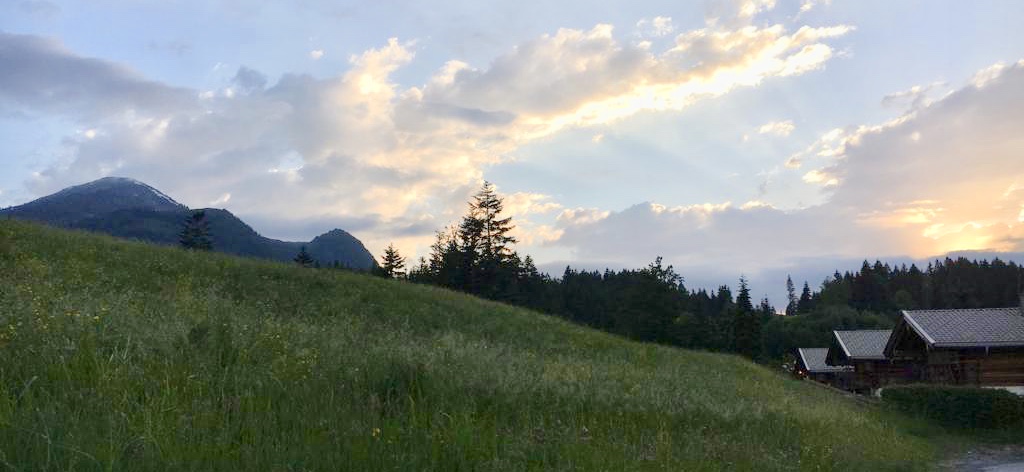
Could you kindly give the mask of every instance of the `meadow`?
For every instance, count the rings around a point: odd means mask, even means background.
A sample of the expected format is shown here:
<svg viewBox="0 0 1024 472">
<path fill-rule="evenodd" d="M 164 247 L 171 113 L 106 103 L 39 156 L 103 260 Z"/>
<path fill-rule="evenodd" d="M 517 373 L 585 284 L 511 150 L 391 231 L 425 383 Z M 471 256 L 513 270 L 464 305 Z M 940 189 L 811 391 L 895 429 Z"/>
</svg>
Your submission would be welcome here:
<svg viewBox="0 0 1024 472">
<path fill-rule="evenodd" d="M 232 471 L 379 470 L 455 471 L 556 470 L 619 471 L 644 470 L 840 470 L 863 471 L 927 470 L 937 454 L 935 444 L 914 431 L 927 426 L 849 399 L 736 357 L 633 342 L 540 314 L 436 288 L 333 270 L 323 270 L 150 245 L 8 220 L 0 222 L 0 470 L 228 470 Z"/>
</svg>

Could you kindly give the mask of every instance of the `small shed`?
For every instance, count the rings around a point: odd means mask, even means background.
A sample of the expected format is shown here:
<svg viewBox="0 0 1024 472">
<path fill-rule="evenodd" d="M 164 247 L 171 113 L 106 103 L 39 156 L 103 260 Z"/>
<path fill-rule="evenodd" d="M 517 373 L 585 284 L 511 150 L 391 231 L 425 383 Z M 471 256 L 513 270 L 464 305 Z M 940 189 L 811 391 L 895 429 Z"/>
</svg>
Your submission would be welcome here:
<svg viewBox="0 0 1024 472">
<path fill-rule="evenodd" d="M 833 366 L 851 365 L 854 369 L 848 389 L 862 393 L 869 393 L 886 385 L 918 381 L 922 378 L 919 370 L 910 359 L 905 359 L 901 356 L 891 357 L 886 355 L 885 349 L 893 330 L 833 330 L 833 341 L 826 357 L 826 364 Z"/>
<path fill-rule="evenodd" d="M 1018 306 L 1011 308 L 930 310 L 904 311 L 885 348 L 886 355 L 911 359 L 921 367 L 924 382 L 947 384 L 1002 387 L 1024 386 L 1024 314 Z"/>
<path fill-rule="evenodd" d="M 793 373 L 797 378 L 808 378 L 812 380 L 830 385 L 837 388 L 849 389 L 849 379 L 854 367 L 847 365 L 831 366 L 826 363 L 828 348 L 798 348 Z"/>
</svg>

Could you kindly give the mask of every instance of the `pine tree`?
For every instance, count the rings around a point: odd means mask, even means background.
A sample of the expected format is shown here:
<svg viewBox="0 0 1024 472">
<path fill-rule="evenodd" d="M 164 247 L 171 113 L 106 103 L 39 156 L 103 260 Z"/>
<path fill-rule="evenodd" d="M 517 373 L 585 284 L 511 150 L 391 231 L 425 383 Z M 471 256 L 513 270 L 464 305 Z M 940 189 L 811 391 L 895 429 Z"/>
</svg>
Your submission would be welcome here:
<svg viewBox="0 0 1024 472">
<path fill-rule="evenodd" d="M 312 267 L 315 261 L 314 260 L 307 251 L 306 246 L 302 245 L 299 252 L 293 260 L 297 264 L 303 267 Z"/>
<path fill-rule="evenodd" d="M 469 211 L 460 224 L 458 230 L 458 237 L 460 244 L 462 274 L 466 291 L 492 298 L 506 299 L 515 296 L 514 289 L 518 263 L 510 246 L 517 240 L 508 234 L 515 227 L 511 223 L 511 217 L 500 218 L 503 208 L 503 203 L 490 182 L 485 181 L 480 190 L 469 204 Z"/>
<path fill-rule="evenodd" d="M 205 210 L 194 210 L 186 219 L 183 224 L 183 228 L 179 235 L 179 241 L 181 246 L 187 249 L 196 250 L 212 250 L 212 243 L 209 237 L 208 223 L 205 217 Z"/>
<path fill-rule="evenodd" d="M 382 275 L 387 278 L 399 278 L 404 277 L 405 258 L 400 255 L 397 249 L 393 247 L 393 244 L 389 244 L 382 257 L 382 265 L 381 267 Z"/>
<path fill-rule="evenodd" d="M 752 359 L 760 355 L 761 333 L 761 316 L 755 312 L 750 295 L 750 290 L 746 278 L 741 275 L 739 289 L 734 310 L 734 321 L 733 325 L 734 339 L 734 348 L 737 353 Z"/>
<path fill-rule="evenodd" d="M 771 304 L 766 294 L 762 299 L 758 308 L 760 314 L 763 321 L 767 321 L 771 319 L 776 315 L 774 307 Z"/>
<path fill-rule="evenodd" d="M 508 234 L 515 227 L 511 223 L 512 217 L 498 218 L 503 210 L 503 201 L 496 193 L 493 185 L 489 182 L 485 181 L 480 191 L 474 196 L 476 216 L 481 221 L 481 245 L 482 255 L 486 258 L 490 258 L 500 261 L 511 254 L 510 245 L 516 243 L 516 239 Z"/>
<path fill-rule="evenodd" d="M 748 313 L 754 311 L 747 279 L 743 275 L 740 278 L 739 292 L 736 298 L 736 305 L 740 310 Z"/>
<path fill-rule="evenodd" d="M 797 306 L 798 300 L 796 295 L 794 283 L 793 282 L 791 276 L 787 275 L 786 285 L 787 293 L 787 298 L 786 315 L 790 316 L 797 314 Z"/>
<path fill-rule="evenodd" d="M 797 303 L 797 312 L 800 314 L 805 314 L 810 312 L 813 308 L 813 299 L 811 291 L 807 282 L 805 281 L 802 291 L 801 295 Z"/>
</svg>

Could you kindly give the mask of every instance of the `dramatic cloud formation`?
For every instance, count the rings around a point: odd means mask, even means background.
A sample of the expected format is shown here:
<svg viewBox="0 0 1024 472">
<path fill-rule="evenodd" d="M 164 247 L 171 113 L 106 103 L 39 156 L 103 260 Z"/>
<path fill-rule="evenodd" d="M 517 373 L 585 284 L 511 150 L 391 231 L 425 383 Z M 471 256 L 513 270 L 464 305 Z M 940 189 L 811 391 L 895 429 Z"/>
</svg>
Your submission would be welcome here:
<svg viewBox="0 0 1024 472">
<path fill-rule="evenodd" d="M 322 78 L 285 74 L 272 86 L 264 73 L 242 66 L 230 84 L 218 90 L 187 90 L 152 81 L 111 62 L 78 56 L 54 40 L 24 35 L 0 34 L 0 111 L 62 117 L 89 131 L 66 137 L 58 158 L 28 184 L 37 195 L 107 174 L 129 175 L 151 183 L 192 205 L 227 204 L 238 213 L 300 226 L 311 221 L 349 220 L 365 229 L 361 236 L 374 248 L 393 238 L 406 253 L 424 247 L 431 232 L 462 214 L 467 196 L 480 184 L 487 166 L 502 162 L 523 145 L 566 129 L 607 124 L 646 111 L 680 110 L 697 101 L 723 95 L 736 88 L 754 86 L 771 77 L 797 75 L 820 68 L 833 56 L 826 40 L 846 34 L 850 27 L 803 27 L 791 33 L 783 25 L 728 27 L 713 25 L 680 34 L 663 51 L 654 51 L 649 43 L 631 44 L 617 38 L 611 25 L 598 25 L 588 30 L 562 29 L 520 45 L 481 69 L 459 61 L 450 61 L 421 86 L 402 89 L 391 76 L 415 57 L 415 45 L 392 39 L 385 46 L 351 57 L 349 70 L 337 77 Z M 552 226 L 532 223 L 526 215 L 551 212 L 562 208 L 544 194 L 511 194 L 509 208 L 523 215 L 521 238 L 551 240 L 562 234 Z M 656 34 L 668 34 L 672 27 L 669 18 L 657 17 L 649 22 Z M 770 2 L 755 2 L 754 12 L 771 7 Z M 321 49 L 309 53 L 314 60 L 322 57 Z"/>
<path fill-rule="evenodd" d="M 803 180 L 826 187 L 830 197 L 826 204 L 785 212 L 760 203 L 738 207 L 729 203 L 668 207 L 647 203 L 616 212 L 597 215 L 565 212 L 558 220 L 563 236 L 555 243 L 572 247 L 578 259 L 601 261 L 614 266 L 636 266 L 660 254 L 689 273 L 720 274 L 726 283 L 739 269 L 757 280 L 769 272 L 775 276 L 787 267 L 799 271 L 797 264 L 824 268 L 811 283 L 815 283 L 837 267 L 820 261 L 847 261 L 878 257 L 902 260 L 938 255 L 957 250 L 1024 251 L 1024 162 L 1019 153 L 1024 147 L 1024 107 L 1024 61 L 983 70 L 971 83 L 935 102 L 916 104 L 907 114 L 881 125 L 852 127 L 827 133 L 804 154 L 823 160 L 820 168 L 806 172 Z"/>
</svg>

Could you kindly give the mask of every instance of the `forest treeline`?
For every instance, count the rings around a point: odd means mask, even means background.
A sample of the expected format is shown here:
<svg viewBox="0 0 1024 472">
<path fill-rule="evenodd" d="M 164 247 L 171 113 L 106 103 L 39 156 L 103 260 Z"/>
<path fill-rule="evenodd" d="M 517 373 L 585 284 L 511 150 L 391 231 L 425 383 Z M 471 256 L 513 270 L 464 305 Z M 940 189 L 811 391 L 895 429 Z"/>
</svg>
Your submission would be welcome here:
<svg viewBox="0 0 1024 472">
<path fill-rule="evenodd" d="M 429 254 L 405 270 L 405 261 L 391 245 L 385 252 L 379 274 L 444 287 L 511 304 L 526 307 L 640 341 L 655 342 L 688 348 L 735 353 L 763 361 L 779 359 L 796 347 L 828 346 L 833 329 L 891 328 L 901 309 L 969 308 L 1015 306 L 1018 302 L 1024 268 L 1012 262 L 958 259 L 936 260 L 923 270 L 914 265 L 893 267 L 878 261 L 871 265 L 866 260 L 859 271 L 833 274 L 814 291 L 806 281 L 799 296 L 791 280 L 786 281 L 789 294 L 784 316 L 779 316 L 767 299 L 753 300 L 746 280 L 740 275 L 736 291 L 724 285 L 712 290 L 687 288 L 681 275 L 657 258 L 646 267 L 637 269 L 590 271 L 568 268 L 557 278 L 539 272 L 530 256 L 521 257 L 514 249 L 512 218 L 502 218 L 503 203 L 491 184 L 486 183 L 469 204 L 469 210 L 459 223 L 438 232 Z"/>
</svg>

